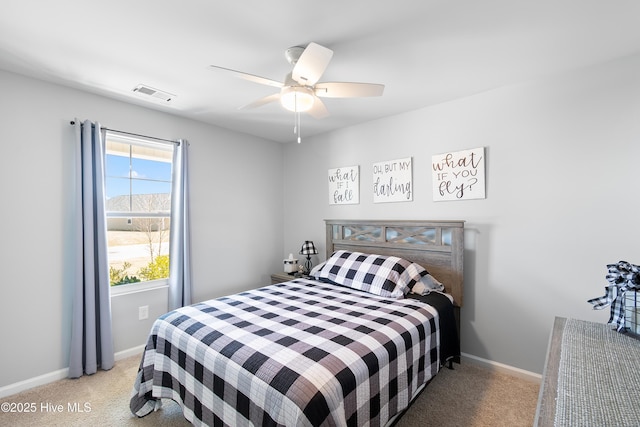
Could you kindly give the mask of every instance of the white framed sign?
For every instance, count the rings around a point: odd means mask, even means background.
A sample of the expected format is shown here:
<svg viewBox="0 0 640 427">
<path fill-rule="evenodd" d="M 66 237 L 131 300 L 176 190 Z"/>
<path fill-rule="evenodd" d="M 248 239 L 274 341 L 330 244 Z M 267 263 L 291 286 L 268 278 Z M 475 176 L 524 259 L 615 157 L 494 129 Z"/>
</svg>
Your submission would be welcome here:
<svg viewBox="0 0 640 427">
<path fill-rule="evenodd" d="M 328 170 L 329 205 L 350 204 L 359 204 L 359 166 L 348 166 L 346 167 L 336 168 Z"/>
<path fill-rule="evenodd" d="M 433 200 L 438 201 L 481 199 L 485 199 L 485 176 L 484 147 L 479 147 L 474 149 L 445 153 L 432 156 Z"/>
<path fill-rule="evenodd" d="M 380 162 L 373 164 L 373 203 L 413 201 L 412 173 L 412 157 Z"/>
</svg>

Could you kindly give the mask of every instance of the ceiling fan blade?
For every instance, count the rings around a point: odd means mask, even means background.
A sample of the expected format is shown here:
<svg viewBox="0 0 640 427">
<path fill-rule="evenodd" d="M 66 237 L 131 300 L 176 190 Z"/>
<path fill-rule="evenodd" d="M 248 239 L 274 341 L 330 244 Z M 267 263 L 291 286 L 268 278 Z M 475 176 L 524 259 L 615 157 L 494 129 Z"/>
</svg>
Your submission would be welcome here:
<svg viewBox="0 0 640 427">
<path fill-rule="evenodd" d="M 368 97 L 383 95 L 384 85 L 380 84 L 361 83 L 349 82 L 324 82 L 315 85 L 315 92 L 318 97 L 335 98 Z"/>
<path fill-rule="evenodd" d="M 256 100 L 239 108 L 240 109 L 247 109 L 256 108 L 267 104 L 273 102 L 278 101 L 280 98 L 280 93 L 276 93 L 269 95 Z"/>
<path fill-rule="evenodd" d="M 325 117 L 329 116 L 329 113 L 326 107 L 322 101 L 317 97 L 315 97 L 313 105 L 311 109 L 307 111 L 308 114 L 317 119 L 325 118 Z"/>
<path fill-rule="evenodd" d="M 274 80 L 263 77 L 258 76 L 226 68 L 213 65 L 209 65 L 211 69 L 217 70 L 229 73 L 231 73 L 236 77 L 240 78 L 260 84 L 281 88 L 283 85 L 282 83 Z"/>
<path fill-rule="evenodd" d="M 319 80 L 329 63 L 333 55 L 333 51 L 327 48 L 312 42 L 305 49 L 296 63 L 293 69 L 292 74 L 293 79 L 301 85 L 312 86 Z"/>
</svg>

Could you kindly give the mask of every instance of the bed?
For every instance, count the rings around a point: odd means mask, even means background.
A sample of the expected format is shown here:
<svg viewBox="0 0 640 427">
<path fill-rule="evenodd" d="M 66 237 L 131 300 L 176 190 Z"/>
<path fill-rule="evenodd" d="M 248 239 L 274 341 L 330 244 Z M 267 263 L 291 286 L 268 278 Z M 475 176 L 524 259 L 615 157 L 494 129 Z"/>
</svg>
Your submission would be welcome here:
<svg viewBox="0 0 640 427">
<path fill-rule="evenodd" d="M 179 403 L 186 419 L 195 425 L 262 426 L 386 426 L 398 418 L 446 362 L 459 362 L 459 311 L 463 298 L 463 221 L 390 221 L 326 220 L 326 260 L 315 267 L 311 275 L 241 293 L 199 303 L 167 313 L 154 322 L 132 390 L 130 408 L 134 415 L 143 416 L 157 408 L 163 397 Z"/>
</svg>

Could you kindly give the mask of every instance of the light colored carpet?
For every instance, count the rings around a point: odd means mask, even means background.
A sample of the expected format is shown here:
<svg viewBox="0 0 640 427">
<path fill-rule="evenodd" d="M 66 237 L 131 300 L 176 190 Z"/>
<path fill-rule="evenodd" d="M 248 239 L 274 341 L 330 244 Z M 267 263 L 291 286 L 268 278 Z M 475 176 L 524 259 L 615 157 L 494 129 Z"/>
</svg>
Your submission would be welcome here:
<svg viewBox="0 0 640 427">
<path fill-rule="evenodd" d="M 129 398 L 138 367 L 140 356 L 134 356 L 117 362 L 112 370 L 74 380 L 66 379 L 1 399 L 2 404 L 35 404 L 35 413 L 12 413 L 0 412 L 0 425 L 5 426 L 132 426 L 187 426 L 191 425 L 183 418 L 177 403 L 164 399 L 162 409 L 142 418 L 134 417 L 129 410 Z M 430 426 L 477 426 L 508 427 L 529 426 L 533 424 L 540 384 L 493 371 L 471 363 L 454 365 L 455 370 L 443 369 L 397 423 L 395 427 Z"/>
</svg>

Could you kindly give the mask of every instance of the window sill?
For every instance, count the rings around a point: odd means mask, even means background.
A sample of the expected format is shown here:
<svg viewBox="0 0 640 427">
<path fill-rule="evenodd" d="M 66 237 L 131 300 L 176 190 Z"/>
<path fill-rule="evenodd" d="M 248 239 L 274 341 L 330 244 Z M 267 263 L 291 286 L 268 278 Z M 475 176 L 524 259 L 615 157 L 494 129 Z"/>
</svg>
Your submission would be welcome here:
<svg viewBox="0 0 640 427">
<path fill-rule="evenodd" d="M 168 288 L 168 279 L 163 279 L 159 280 L 150 281 L 142 283 L 136 283 L 114 286 L 110 286 L 110 293 L 111 297 L 113 297 L 154 290 L 165 288 Z"/>
</svg>

